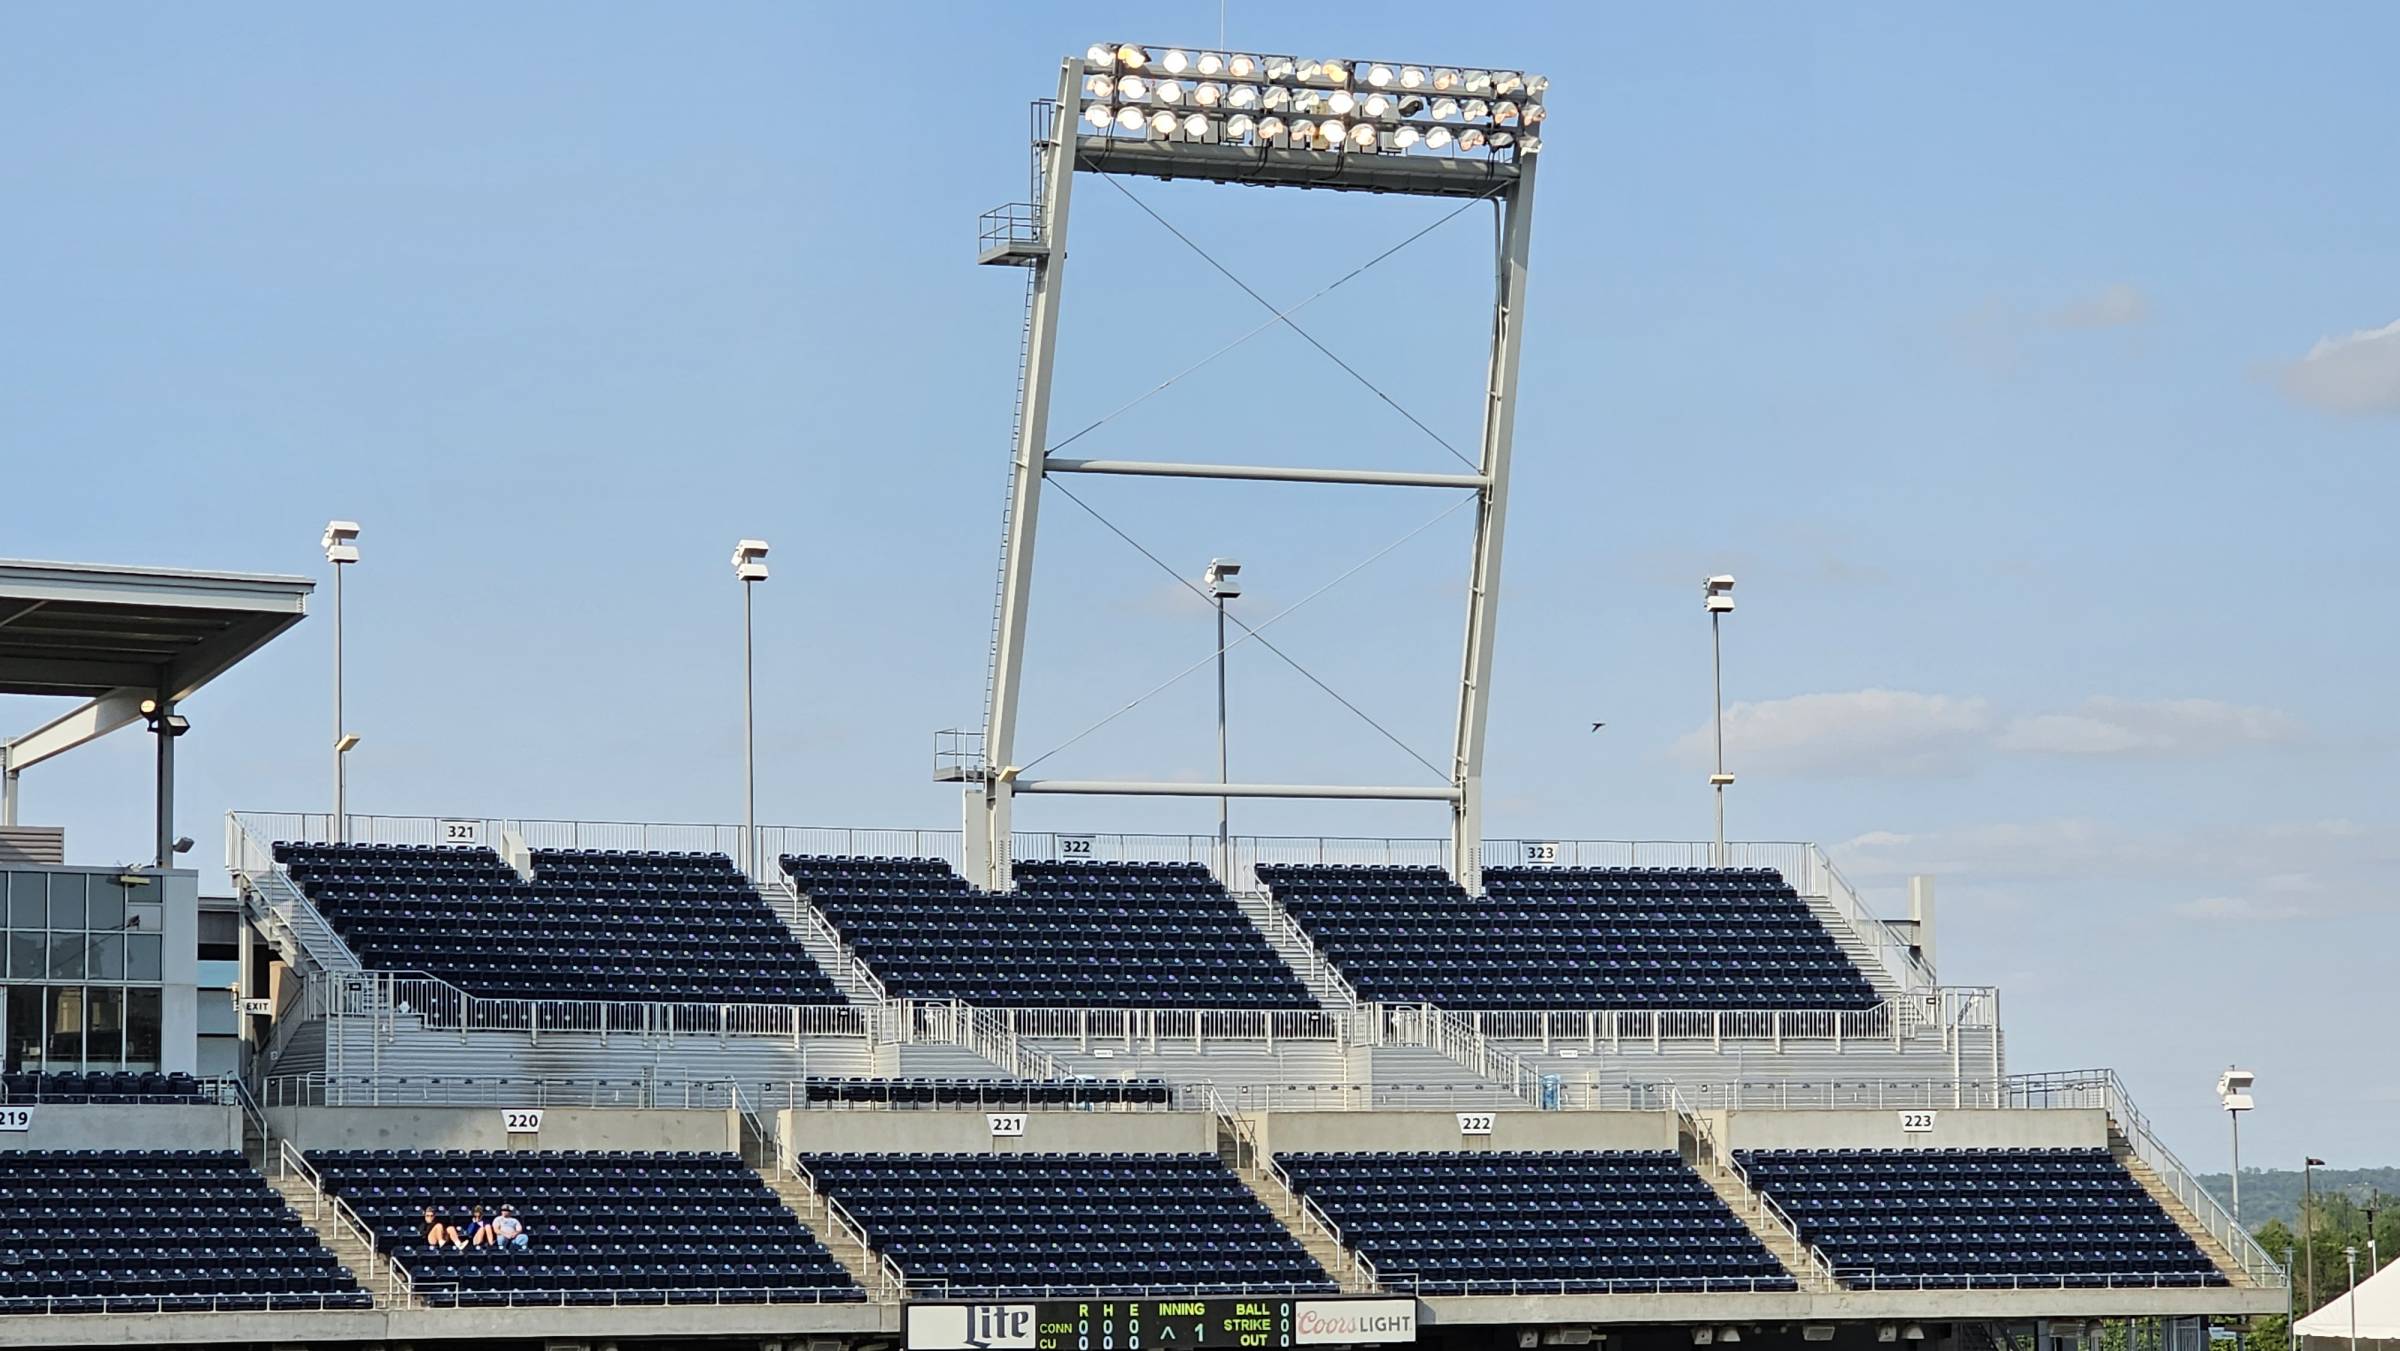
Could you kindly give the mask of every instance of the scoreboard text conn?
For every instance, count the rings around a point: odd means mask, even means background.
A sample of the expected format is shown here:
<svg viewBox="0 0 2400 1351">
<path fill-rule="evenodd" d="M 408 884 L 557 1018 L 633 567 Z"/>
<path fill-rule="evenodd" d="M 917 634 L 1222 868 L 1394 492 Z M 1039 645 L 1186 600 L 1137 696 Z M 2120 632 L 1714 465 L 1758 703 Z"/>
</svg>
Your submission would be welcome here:
<svg viewBox="0 0 2400 1351">
<path fill-rule="evenodd" d="M 907 1351 L 1281 1351 L 1285 1348 L 1406 1343 L 1416 1341 L 1417 1307 L 1412 1298 L 1342 1299 L 1249 1296 L 1196 1298 L 1102 1298 L 1001 1303 L 910 1303 L 905 1312 Z"/>
</svg>

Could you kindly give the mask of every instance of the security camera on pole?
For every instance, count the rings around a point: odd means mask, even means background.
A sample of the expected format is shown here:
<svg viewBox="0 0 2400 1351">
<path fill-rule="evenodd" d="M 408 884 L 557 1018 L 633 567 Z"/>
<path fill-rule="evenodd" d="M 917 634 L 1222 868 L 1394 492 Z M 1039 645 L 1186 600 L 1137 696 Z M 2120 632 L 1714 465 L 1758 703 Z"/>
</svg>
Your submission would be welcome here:
<svg viewBox="0 0 2400 1351">
<path fill-rule="evenodd" d="M 2249 1071 L 2229 1067 L 2217 1081 L 2217 1094 L 2231 1121 L 2232 1143 L 2231 1202 L 2232 1216 L 2237 1227 L 2241 1224 L 2239 1141 L 2239 1113 L 2253 1109 L 2254 1103 L 2250 1091 L 2255 1081 L 2255 1075 Z"/>
<path fill-rule="evenodd" d="M 1242 585 L 1238 579 L 1243 567 L 1238 561 L 1227 558 L 1213 558 L 1204 573 L 1203 582 L 1216 607 L 1217 731 L 1220 784 L 1229 782 L 1226 656 L 1226 601 L 1242 595 Z M 1233 886 L 1229 825 L 1228 798 L 1221 796 L 1218 841 L 1218 875 L 1228 887 Z"/>
<path fill-rule="evenodd" d="M 1721 645 L 1721 617 L 1736 608 L 1731 593 L 1735 585 L 1734 576 L 1721 574 L 1704 579 L 1705 608 L 1711 620 L 1714 700 L 1715 770 L 1709 780 L 1715 795 L 1716 828 L 1712 866 L 1723 867 L 1728 865 L 1725 831 L 1725 788 L 1734 782 L 1734 776 L 1725 770 L 1724 757 Z"/>
<path fill-rule="evenodd" d="M 328 838 L 334 842 L 346 842 L 346 755 L 361 739 L 346 730 L 344 712 L 344 632 L 343 577 L 345 566 L 359 561 L 358 539 L 361 527 L 355 521 L 335 520 L 327 523 L 320 543 L 334 572 L 334 666 L 333 681 L 334 745 L 334 803 Z"/>
</svg>

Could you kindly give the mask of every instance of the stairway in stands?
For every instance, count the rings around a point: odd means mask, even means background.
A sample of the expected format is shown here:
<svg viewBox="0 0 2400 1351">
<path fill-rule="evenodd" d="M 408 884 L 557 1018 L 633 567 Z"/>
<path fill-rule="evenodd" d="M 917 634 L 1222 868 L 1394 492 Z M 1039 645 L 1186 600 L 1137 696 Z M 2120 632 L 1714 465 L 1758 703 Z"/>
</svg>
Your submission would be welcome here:
<svg viewBox="0 0 2400 1351">
<path fill-rule="evenodd" d="M 270 1167 L 265 1178 L 299 1216 L 321 1245 L 333 1253 L 341 1264 L 349 1270 L 379 1309 L 392 1306 L 384 1260 L 331 1212 L 331 1198 L 321 1198 L 315 1187 L 304 1177 L 286 1173 L 279 1167 Z"/>
<path fill-rule="evenodd" d="M 2177 1223 L 2235 1288 L 2258 1288 L 2259 1283 L 2246 1272 L 2240 1263 L 2200 1221 L 2165 1182 L 2154 1168 L 2140 1157 L 2129 1139 L 2120 1132 L 2113 1118 L 2109 1124 L 2109 1151 L 2113 1159 L 2130 1174 L 2171 1218 Z"/>
<path fill-rule="evenodd" d="M 861 1288 L 869 1292 L 870 1299 L 880 1298 L 881 1265 L 878 1257 L 830 1215 L 828 1201 L 801 1176 L 770 1167 L 758 1170 L 761 1177 L 782 1202 L 816 1238 Z"/>
<path fill-rule="evenodd" d="M 1297 974 L 1321 1005 L 1329 1009 L 1355 1008 L 1359 1001 L 1355 990 L 1337 968 L 1319 951 L 1310 937 L 1276 905 L 1270 894 L 1261 890 L 1230 893 L 1244 915 L 1266 940 L 1284 964 Z"/>
<path fill-rule="evenodd" d="M 1813 1260 L 1806 1247 L 1768 1213 L 1761 1197 L 1729 1169 L 1706 1157 L 1692 1161 L 1693 1168 L 1750 1232 L 1799 1283 L 1802 1292 L 1830 1292 L 1838 1288 L 1828 1273 Z"/>
<path fill-rule="evenodd" d="M 1219 1155 L 1262 1206 L 1266 1208 L 1336 1282 L 1344 1293 L 1369 1293 L 1375 1288 L 1365 1280 L 1350 1253 L 1301 1209 L 1297 1198 L 1266 1168 L 1264 1156 L 1256 1156 L 1229 1131 L 1220 1128 Z"/>
<path fill-rule="evenodd" d="M 1888 1000 L 1898 999 L 1904 993 L 1899 973 L 1892 972 L 1882 962 L 1878 948 L 1856 929 L 1848 918 L 1830 897 L 1811 896 L 1801 898 L 1818 922 L 1834 939 L 1846 958 L 1867 978 L 1879 997 Z"/>
</svg>

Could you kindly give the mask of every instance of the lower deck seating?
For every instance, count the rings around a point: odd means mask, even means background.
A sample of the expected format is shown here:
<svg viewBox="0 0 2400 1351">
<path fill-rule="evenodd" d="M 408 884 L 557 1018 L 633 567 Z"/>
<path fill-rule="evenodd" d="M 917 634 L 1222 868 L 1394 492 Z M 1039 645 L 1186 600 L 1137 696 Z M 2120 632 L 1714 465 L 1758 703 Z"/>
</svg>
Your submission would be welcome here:
<svg viewBox="0 0 2400 1351">
<path fill-rule="evenodd" d="M 845 1154 L 811 1156 L 803 1162 L 819 1185 L 863 1225 L 871 1245 L 900 1268 L 913 1290 L 934 1297 L 1007 1291 L 1058 1295 L 1262 1291 L 1334 1292 L 1334 1283 L 1281 1224 L 1215 1156 L 1196 1154 Z"/>
<path fill-rule="evenodd" d="M 865 1294 L 760 1178 L 731 1154 L 623 1152 L 437 1152 L 381 1151 L 310 1153 L 328 1189 L 347 1200 L 430 1303 L 466 1307 L 545 1304 L 863 1301 Z M 447 1224 L 464 1228 L 473 1206 L 490 1216 L 512 1203 L 525 1226 L 526 1252 L 429 1247 L 420 1215 L 430 1205 Z"/>
<path fill-rule="evenodd" d="M 46 1103 L 66 1105 L 98 1103 L 147 1104 L 198 1103 L 214 1101 L 208 1086 L 187 1073 L 128 1072 L 124 1073 L 52 1073 L 12 1072 L 0 1076 L 0 1102 L 15 1104 Z"/>
<path fill-rule="evenodd" d="M 818 1106 L 961 1107 L 982 1106 L 1002 1108 L 1164 1106 L 1173 1103 L 1172 1086 L 1164 1079 L 1054 1080 L 919 1077 L 915 1078 L 812 1078 L 801 1083 L 803 1105 Z"/>
<path fill-rule="evenodd" d="M 2028 1285 L 2082 1287 L 2223 1285 L 2227 1280 L 2174 1219 L 2103 1149 L 2034 1149 L 2030 1150 L 1827 1150 L 1736 1152 L 1756 1187 L 1785 1208 L 1805 1240 L 1823 1250 L 1843 1283 L 1855 1288 L 1990 1288 Z"/>
<path fill-rule="evenodd" d="M 1698 1175 L 1671 1152 L 1494 1152 L 1279 1154 L 1294 1187 L 1336 1223 L 1348 1245 L 1368 1258 L 1385 1288 L 1429 1294 L 1628 1293 L 1796 1289 L 1796 1282 Z"/>
<path fill-rule="evenodd" d="M 118 1313 L 371 1307 L 371 1299 L 261 1176 L 233 1152 L 85 1150 L 0 1153 L 0 1313 Z"/>
</svg>

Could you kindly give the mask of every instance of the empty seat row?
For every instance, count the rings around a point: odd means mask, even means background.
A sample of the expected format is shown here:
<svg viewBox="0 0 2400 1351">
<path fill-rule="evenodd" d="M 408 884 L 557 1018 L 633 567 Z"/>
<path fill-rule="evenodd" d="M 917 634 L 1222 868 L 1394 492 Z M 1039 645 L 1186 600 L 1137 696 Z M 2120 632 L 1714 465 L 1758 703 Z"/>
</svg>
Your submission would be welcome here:
<svg viewBox="0 0 2400 1351">
<path fill-rule="evenodd" d="M 22 1104 L 27 1103 L 78 1104 L 101 1103 L 193 1103 L 214 1101 L 212 1087 L 183 1072 L 72 1073 L 10 1072 L 0 1076 L 0 1103 Z"/>
</svg>

